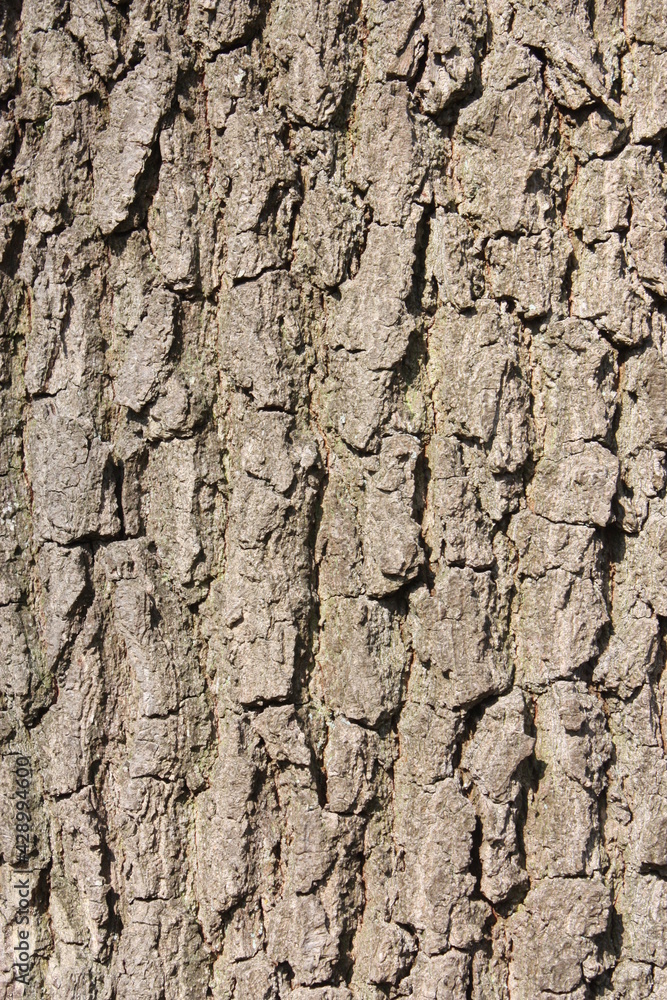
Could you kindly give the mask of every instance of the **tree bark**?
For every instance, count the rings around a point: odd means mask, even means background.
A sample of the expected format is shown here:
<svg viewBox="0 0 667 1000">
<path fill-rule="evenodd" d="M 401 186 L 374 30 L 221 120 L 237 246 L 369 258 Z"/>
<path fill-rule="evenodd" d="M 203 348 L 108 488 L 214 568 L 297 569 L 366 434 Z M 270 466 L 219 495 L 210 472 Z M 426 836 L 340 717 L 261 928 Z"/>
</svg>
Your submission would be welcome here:
<svg viewBox="0 0 667 1000">
<path fill-rule="evenodd" d="M 667 614 L 667 337 L 667 182 L 667 5 L 661 0 L 115 0 L 8 0 L 0 7 L 0 746 L 0 1000 L 21 996 L 74 1000 L 561 1000 L 667 998 L 667 731 L 664 627 Z"/>
</svg>

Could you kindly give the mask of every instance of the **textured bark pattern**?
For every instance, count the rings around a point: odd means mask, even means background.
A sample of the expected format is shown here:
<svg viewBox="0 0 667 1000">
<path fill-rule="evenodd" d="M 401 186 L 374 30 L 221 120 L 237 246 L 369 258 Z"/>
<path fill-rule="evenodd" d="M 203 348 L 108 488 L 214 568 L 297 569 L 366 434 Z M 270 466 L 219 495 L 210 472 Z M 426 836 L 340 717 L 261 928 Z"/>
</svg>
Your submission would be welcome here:
<svg viewBox="0 0 667 1000">
<path fill-rule="evenodd" d="M 5 0 L 0 6 L 0 641 L 0 734 L 6 753 L 0 785 L 0 998 L 11 998 L 16 906 L 11 751 L 33 760 L 32 993 L 59 1000 L 462 1000 L 667 999 L 667 730 L 664 632 L 667 615 L 667 188 L 663 163 L 667 115 L 667 7 L 664 0 L 319 0 Z"/>
</svg>

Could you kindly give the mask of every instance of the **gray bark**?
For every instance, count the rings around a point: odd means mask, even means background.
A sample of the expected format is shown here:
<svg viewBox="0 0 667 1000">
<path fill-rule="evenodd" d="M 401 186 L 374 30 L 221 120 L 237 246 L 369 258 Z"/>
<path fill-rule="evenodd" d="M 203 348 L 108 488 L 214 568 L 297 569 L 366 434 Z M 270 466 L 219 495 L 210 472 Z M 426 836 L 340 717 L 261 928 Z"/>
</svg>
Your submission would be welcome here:
<svg viewBox="0 0 667 1000">
<path fill-rule="evenodd" d="M 23 994 L 15 954 L 23 909 L 18 884 L 28 878 L 29 996 L 72 1000 L 554 1000 L 667 998 L 667 683 L 664 636 L 667 613 L 667 180 L 667 4 L 661 0 L 63 0 L 6 0 L 0 7 L 0 736 L 0 1000 Z M 29 859 L 21 859 L 18 815 L 29 813 Z M 16 766 L 30 759 L 27 799 Z"/>
</svg>

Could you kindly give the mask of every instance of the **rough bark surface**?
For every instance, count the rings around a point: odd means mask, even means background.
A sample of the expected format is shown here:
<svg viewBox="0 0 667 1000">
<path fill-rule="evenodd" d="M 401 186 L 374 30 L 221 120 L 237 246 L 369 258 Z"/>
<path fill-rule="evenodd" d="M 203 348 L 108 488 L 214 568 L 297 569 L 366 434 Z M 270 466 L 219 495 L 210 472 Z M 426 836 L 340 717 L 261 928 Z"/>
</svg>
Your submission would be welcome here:
<svg viewBox="0 0 667 1000">
<path fill-rule="evenodd" d="M 30 994 L 56 1000 L 549 1000 L 667 998 L 667 673 L 667 458 L 667 7 L 664 0 L 18 0 L 0 3 L 0 740 L 0 999 L 17 996 L 16 754 L 31 759 Z"/>
</svg>

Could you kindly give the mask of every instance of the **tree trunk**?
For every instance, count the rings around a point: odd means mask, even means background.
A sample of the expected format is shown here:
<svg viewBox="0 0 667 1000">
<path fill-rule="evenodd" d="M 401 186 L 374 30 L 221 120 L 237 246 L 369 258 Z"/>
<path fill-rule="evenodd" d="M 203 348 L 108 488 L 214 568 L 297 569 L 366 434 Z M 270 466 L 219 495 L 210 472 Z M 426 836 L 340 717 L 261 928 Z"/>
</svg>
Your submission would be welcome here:
<svg viewBox="0 0 667 1000">
<path fill-rule="evenodd" d="M 667 998 L 667 729 L 664 631 L 667 612 L 667 205 L 663 155 L 667 120 L 667 5 L 658 0 L 194 0 L 5 0 L 0 9 L 0 638 L 0 1000 L 22 996 L 72 1000 L 562 1000 Z"/>
</svg>

